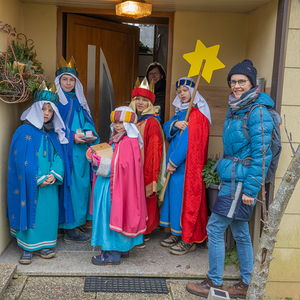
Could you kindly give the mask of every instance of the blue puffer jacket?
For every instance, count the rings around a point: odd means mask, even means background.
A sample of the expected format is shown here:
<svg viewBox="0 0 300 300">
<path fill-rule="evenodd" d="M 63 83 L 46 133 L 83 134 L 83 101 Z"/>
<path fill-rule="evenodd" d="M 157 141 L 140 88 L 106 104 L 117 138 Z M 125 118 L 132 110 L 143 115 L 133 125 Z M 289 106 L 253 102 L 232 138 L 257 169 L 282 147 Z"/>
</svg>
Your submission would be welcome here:
<svg viewBox="0 0 300 300">
<path fill-rule="evenodd" d="M 250 117 L 249 128 L 250 143 L 246 138 L 242 130 L 243 119 L 238 119 L 228 118 L 228 114 L 232 112 L 229 108 L 223 128 L 223 147 L 224 155 L 240 158 L 240 159 L 251 158 L 250 169 L 239 163 L 236 163 L 235 170 L 235 183 L 241 182 L 242 194 L 256 198 L 258 193 L 261 188 L 260 184 L 256 180 L 262 183 L 262 165 L 263 157 L 261 151 L 263 148 L 263 143 L 260 112 L 260 107 L 256 107 L 252 112 Z M 215 212 L 222 215 L 228 216 L 228 211 L 232 209 L 231 205 L 230 188 L 232 180 L 232 165 L 235 163 L 231 160 L 225 158 L 218 164 L 218 174 L 221 181 L 221 190 L 219 194 L 223 199 L 217 202 L 213 210 Z M 272 117 L 266 108 L 262 107 L 262 113 L 264 136 L 266 149 L 270 142 L 274 125 Z M 260 93 L 258 99 L 253 105 L 258 104 L 263 104 L 268 108 L 272 108 L 274 104 L 273 100 L 265 93 Z M 252 211 L 243 211 L 239 213 L 235 211 L 234 216 L 242 220 L 248 220 L 251 216 L 253 208 L 248 208 Z M 272 156 L 270 148 L 266 154 L 265 163 L 266 168 L 265 175 L 272 159 Z M 237 116 L 243 117 L 250 108 L 234 113 Z M 222 192 L 222 184 L 224 184 L 224 189 Z M 229 187 L 229 196 L 228 190 L 225 186 Z M 237 205 L 236 210 L 240 209 Z"/>
</svg>

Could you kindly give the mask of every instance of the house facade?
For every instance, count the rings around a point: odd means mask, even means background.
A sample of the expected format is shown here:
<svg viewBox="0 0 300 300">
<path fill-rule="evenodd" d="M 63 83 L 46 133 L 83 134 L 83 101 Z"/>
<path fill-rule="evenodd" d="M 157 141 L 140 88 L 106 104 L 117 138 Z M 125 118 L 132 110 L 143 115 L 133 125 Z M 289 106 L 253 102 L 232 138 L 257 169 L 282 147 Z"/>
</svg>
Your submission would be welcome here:
<svg viewBox="0 0 300 300">
<path fill-rule="evenodd" d="M 221 137 L 222 127 L 227 109 L 227 99 L 230 92 L 226 80 L 230 67 L 247 58 L 252 60 L 258 71 L 258 77 L 264 77 L 266 92 L 276 99 L 276 108 L 282 116 L 286 116 L 288 130 L 292 131 L 295 148 L 300 141 L 299 121 L 300 105 L 298 86 L 300 79 L 300 0 L 265 0 L 263 5 L 256 5 L 255 9 L 249 12 L 239 12 L 234 9 L 234 1 L 226 0 L 230 4 L 227 10 L 216 10 L 197 11 L 191 8 L 189 11 L 165 9 L 162 13 L 154 12 L 155 17 L 168 16 L 169 36 L 167 76 L 167 118 L 175 114 L 171 104 L 175 96 L 175 84 L 177 79 L 188 74 L 189 64 L 182 58 L 183 54 L 194 51 L 198 38 L 208 47 L 220 44 L 218 58 L 225 64 L 225 68 L 215 71 L 210 84 L 201 79 L 199 91 L 206 99 L 211 109 L 212 121 L 209 148 L 209 155 L 222 154 L 222 141 Z M 55 3 L 60 1 L 0 0 L 0 20 L 4 24 L 9 24 L 33 40 L 37 54 L 37 59 L 41 61 L 49 82 L 53 82 L 57 61 L 62 53 L 62 23 L 60 18 L 62 14 L 90 14 L 90 7 L 71 8 L 61 7 Z M 274 254 L 275 259 L 271 264 L 266 295 L 272 297 L 292 297 L 299 300 L 300 295 L 300 216 L 300 206 L 298 200 L 300 196 L 300 186 L 298 183 L 282 220 Z M 0 101 L 0 124 L 1 132 L 0 155 L 0 254 L 10 242 L 9 225 L 6 215 L 6 205 L 7 193 L 6 184 L 9 147 L 13 133 L 20 124 L 20 114 L 32 103 L 8 104 Z M 290 161 L 292 153 L 283 128 L 282 133 L 282 141 L 283 149 L 275 179 L 275 193 Z M 257 212 L 253 236 L 254 249 L 258 242 L 259 228 L 259 212 Z M 111 2 L 105 7 L 94 9 L 95 13 L 111 14 L 115 3 Z M 0 31 L 0 51 L 6 51 L 6 35 Z"/>
</svg>

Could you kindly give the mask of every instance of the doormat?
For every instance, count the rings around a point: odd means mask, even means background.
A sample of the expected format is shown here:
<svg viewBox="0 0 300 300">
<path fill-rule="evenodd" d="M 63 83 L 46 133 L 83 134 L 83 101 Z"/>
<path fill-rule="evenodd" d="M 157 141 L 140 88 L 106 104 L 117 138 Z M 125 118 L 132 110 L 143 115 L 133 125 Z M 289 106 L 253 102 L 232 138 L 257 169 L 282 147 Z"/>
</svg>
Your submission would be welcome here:
<svg viewBox="0 0 300 300">
<path fill-rule="evenodd" d="M 168 290 L 165 278 L 155 278 L 125 277 L 104 277 L 93 276 L 89 277 L 86 277 L 84 288 L 84 292 L 100 292 L 123 293 L 147 293 L 164 294 L 168 294 Z"/>
</svg>

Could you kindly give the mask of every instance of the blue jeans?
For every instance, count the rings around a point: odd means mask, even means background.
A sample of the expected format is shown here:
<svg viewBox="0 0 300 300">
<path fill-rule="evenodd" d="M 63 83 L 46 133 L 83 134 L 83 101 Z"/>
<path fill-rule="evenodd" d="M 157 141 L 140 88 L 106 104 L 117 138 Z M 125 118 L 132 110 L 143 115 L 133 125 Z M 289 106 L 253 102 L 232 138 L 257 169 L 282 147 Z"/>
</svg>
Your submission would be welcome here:
<svg viewBox="0 0 300 300">
<path fill-rule="evenodd" d="M 209 243 L 208 247 L 209 253 L 209 269 L 208 274 L 214 285 L 221 286 L 223 281 L 223 277 L 225 253 L 225 249 L 224 234 L 229 224 L 230 225 L 233 236 L 236 242 L 237 251 L 240 267 L 240 272 L 243 282 L 249 285 L 253 266 L 253 252 L 249 229 L 248 222 L 236 220 L 214 213 L 212 213 L 207 226 L 207 230 Z"/>
</svg>

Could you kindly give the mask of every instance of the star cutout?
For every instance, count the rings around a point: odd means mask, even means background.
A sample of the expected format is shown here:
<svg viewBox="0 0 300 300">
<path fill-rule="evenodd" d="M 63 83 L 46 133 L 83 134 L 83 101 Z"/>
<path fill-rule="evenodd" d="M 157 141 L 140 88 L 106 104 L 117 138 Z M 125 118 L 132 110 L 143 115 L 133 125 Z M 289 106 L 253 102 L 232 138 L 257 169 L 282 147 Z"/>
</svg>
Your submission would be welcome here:
<svg viewBox="0 0 300 300">
<path fill-rule="evenodd" d="M 20 174 L 19 178 L 21 181 L 22 178 Z"/>
<path fill-rule="evenodd" d="M 31 136 L 28 135 L 24 138 L 26 138 L 26 140 L 31 141 Z"/>
<path fill-rule="evenodd" d="M 18 195 L 19 194 L 19 190 L 17 188 L 14 192 L 14 194 Z"/>
<path fill-rule="evenodd" d="M 24 208 L 25 205 L 25 201 L 22 201 L 21 204 Z"/>
<path fill-rule="evenodd" d="M 36 152 L 36 156 L 38 156 L 38 152 Z"/>
<path fill-rule="evenodd" d="M 207 59 L 202 73 L 202 77 L 209 83 L 210 83 L 213 71 L 226 67 L 217 57 L 220 45 L 216 45 L 208 48 L 199 40 L 197 40 L 196 48 L 194 52 L 187 53 L 183 55 L 184 59 L 189 62 L 191 66 L 189 72 L 188 77 L 195 76 L 199 74 L 203 59 Z"/>
<path fill-rule="evenodd" d="M 17 150 L 15 148 L 14 152 L 15 156 L 17 154 Z"/>
<path fill-rule="evenodd" d="M 24 164 L 25 164 L 26 167 L 28 164 L 28 162 L 26 160 Z"/>
<path fill-rule="evenodd" d="M 44 151 L 43 154 L 43 156 L 46 156 L 46 151 Z"/>
<path fill-rule="evenodd" d="M 38 180 L 38 175 L 37 176 L 36 174 L 35 179 Z"/>
</svg>

